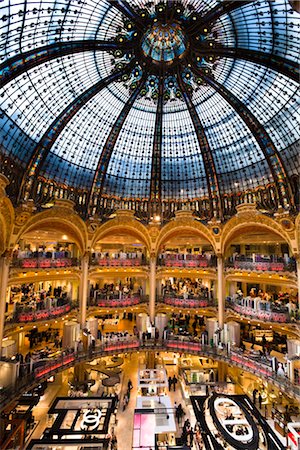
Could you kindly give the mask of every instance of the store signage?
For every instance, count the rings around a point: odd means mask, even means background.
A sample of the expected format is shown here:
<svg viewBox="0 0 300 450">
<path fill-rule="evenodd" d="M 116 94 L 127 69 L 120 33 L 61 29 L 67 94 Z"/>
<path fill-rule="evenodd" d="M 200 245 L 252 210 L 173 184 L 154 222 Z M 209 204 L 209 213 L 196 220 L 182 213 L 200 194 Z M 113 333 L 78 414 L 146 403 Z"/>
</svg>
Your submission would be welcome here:
<svg viewBox="0 0 300 450">
<path fill-rule="evenodd" d="M 91 409 L 93 410 L 88 410 L 84 412 L 83 418 L 80 424 L 80 426 L 81 430 L 85 430 L 92 431 L 98 428 L 102 414 L 100 409 Z"/>
</svg>

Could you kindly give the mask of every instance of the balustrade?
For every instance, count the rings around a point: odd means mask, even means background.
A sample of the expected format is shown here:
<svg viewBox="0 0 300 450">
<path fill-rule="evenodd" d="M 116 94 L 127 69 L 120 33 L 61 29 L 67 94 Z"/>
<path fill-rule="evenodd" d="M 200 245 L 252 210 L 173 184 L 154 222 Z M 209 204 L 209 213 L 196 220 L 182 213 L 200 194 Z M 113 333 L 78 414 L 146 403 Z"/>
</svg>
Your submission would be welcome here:
<svg viewBox="0 0 300 450">
<path fill-rule="evenodd" d="M 196 254 L 167 254 L 163 255 L 160 255 L 158 259 L 158 265 L 168 267 L 176 267 L 197 268 L 201 268 L 216 267 L 216 259 L 214 255 L 210 257 L 205 256 Z"/>
<path fill-rule="evenodd" d="M 45 309 L 36 309 L 28 305 L 23 305 L 21 304 L 17 305 L 16 311 L 12 315 L 11 317 L 8 317 L 6 323 L 11 323 L 15 322 L 20 323 L 33 322 L 38 321 L 47 320 L 61 316 L 68 313 L 74 306 L 73 303 L 66 299 L 64 304 L 63 304 Z"/>
<path fill-rule="evenodd" d="M 41 269 L 58 268 L 62 268 L 78 266 L 79 262 L 77 258 L 64 257 L 55 259 L 43 257 L 32 257 L 20 259 L 14 258 L 12 261 L 11 267 L 17 268 L 30 269 L 43 268 Z"/>
<path fill-rule="evenodd" d="M 168 305 L 170 305 L 175 307 L 186 308 L 204 308 L 210 306 L 214 306 L 214 301 L 204 297 L 194 297 L 190 296 L 185 298 L 184 296 L 166 295 L 162 297 L 159 300 Z"/>
<path fill-rule="evenodd" d="M 277 375 L 272 369 L 271 364 L 253 359 L 249 354 L 245 355 L 238 349 L 231 348 L 230 350 L 217 348 L 213 346 L 203 345 L 198 341 L 190 337 L 176 336 L 171 339 L 161 340 L 151 340 L 143 342 L 132 336 L 128 339 L 113 340 L 101 344 L 92 349 L 80 353 L 70 352 L 63 352 L 60 356 L 52 358 L 51 360 L 42 360 L 40 365 L 28 373 L 18 379 L 15 384 L 1 389 L 0 392 L 0 408 L 2 408 L 13 399 L 36 384 L 61 370 L 64 370 L 78 363 L 91 360 L 102 356 L 121 353 L 125 352 L 140 351 L 152 349 L 155 351 L 168 351 L 201 355 L 217 360 L 222 361 L 252 372 L 259 376 L 276 385 L 282 390 L 300 399 L 300 386 L 292 382 L 285 376 Z"/>
<path fill-rule="evenodd" d="M 96 299 L 94 302 L 97 306 L 102 307 L 114 307 L 114 308 L 131 306 L 139 304 L 141 302 L 141 298 L 138 294 L 126 295 L 112 295 L 108 296 L 105 294 L 98 294 Z"/>
<path fill-rule="evenodd" d="M 269 258 L 265 258 L 258 256 L 253 257 L 240 257 L 235 259 L 231 258 L 227 259 L 226 264 L 225 263 L 226 268 L 233 268 L 237 270 L 243 270 L 277 272 L 282 272 L 286 271 L 288 272 L 292 272 L 296 271 L 296 263 L 293 258 L 285 259 L 281 257 L 271 256 Z"/>
<path fill-rule="evenodd" d="M 293 316 L 295 319 L 295 314 L 289 313 L 288 307 L 284 306 L 277 306 L 269 302 L 261 300 L 259 297 L 254 298 L 248 297 L 242 298 L 236 295 L 232 297 L 227 297 L 227 306 L 229 307 L 238 313 L 245 316 L 262 321 L 267 321 L 281 323 L 285 323 L 290 322 Z"/>
<path fill-rule="evenodd" d="M 112 258 L 107 257 L 103 258 L 91 258 L 90 263 L 90 265 L 94 266 L 107 267 L 131 267 L 144 266 L 148 264 L 147 260 L 144 258 Z"/>
</svg>

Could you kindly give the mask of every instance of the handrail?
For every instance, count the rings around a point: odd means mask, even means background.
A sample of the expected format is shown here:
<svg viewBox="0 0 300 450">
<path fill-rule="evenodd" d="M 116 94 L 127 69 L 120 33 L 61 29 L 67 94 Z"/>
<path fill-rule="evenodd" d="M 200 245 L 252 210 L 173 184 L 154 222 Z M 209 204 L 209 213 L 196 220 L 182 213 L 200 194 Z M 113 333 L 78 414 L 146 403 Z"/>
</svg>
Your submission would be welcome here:
<svg viewBox="0 0 300 450">
<path fill-rule="evenodd" d="M 216 257 L 209 258 L 211 259 L 198 255 L 179 255 L 168 255 L 168 257 L 158 257 L 157 261 L 157 265 L 163 267 L 163 266 L 168 267 L 175 267 L 198 268 L 216 268 Z M 177 258 L 180 256 L 188 256 L 188 258 L 184 259 Z"/>
<path fill-rule="evenodd" d="M 29 257 L 25 258 L 16 258 L 12 260 L 11 265 L 12 268 L 21 268 L 25 269 L 40 268 L 44 269 L 55 268 L 59 268 L 74 267 L 79 266 L 79 261 L 77 258 L 69 257 L 50 258 L 44 257 Z"/>
<path fill-rule="evenodd" d="M 209 299 L 204 296 L 194 296 L 196 297 L 189 296 L 189 298 L 185 298 L 181 295 L 171 294 L 166 295 L 158 297 L 158 301 L 167 305 L 183 308 L 203 308 L 212 307 L 216 305 L 214 299 Z"/>
<path fill-rule="evenodd" d="M 279 323 L 287 323 L 291 321 L 292 316 L 289 312 L 287 307 L 274 307 L 269 303 L 264 304 L 261 300 L 254 299 L 254 300 L 249 297 L 245 297 L 240 299 L 236 298 L 227 297 L 226 299 L 227 307 L 238 313 L 243 316 L 262 321 L 274 322 Z M 251 301 L 255 301 L 257 300 L 259 303 L 256 308 L 251 306 L 249 303 Z M 263 305 L 266 308 L 262 308 Z"/>
<path fill-rule="evenodd" d="M 67 302 L 61 305 L 49 308 L 39 309 L 41 310 L 36 310 L 31 307 L 24 307 L 22 310 L 14 312 L 11 321 L 8 316 L 6 320 L 6 324 L 15 324 L 19 323 L 26 324 L 30 322 L 34 322 L 38 321 L 49 320 L 57 318 L 69 313 L 73 309 L 77 307 L 77 303 L 69 300 Z"/>
<path fill-rule="evenodd" d="M 253 271 L 274 272 L 296 272 L 296 265 L 295 261 L 291 260 L 289 262 L 281 261 L 273 261 L 267 260 L 253 261 L 252 258 L 246 258 L 241 260 L 235 260 L 227 259 L 225 262 L 225 268 L 232 268 L 236 270 L 249 270 Z"/>
<path fill-rule="evenodd" d="M 277 376 L 272 370 L 271 366 L 254 360 L 235 350 L 220 349 L 214 346 L 204 345 L 194 340 L 181 340 L 182 336 L 177 339 L 155 340 L 149 340 L 143 341 L 133 338 L 109 342 L 79 353 L 72 352 L 67 354 L 62 353 L 59 357 L 54 358 L 44 364 L 38 366 L 30 373 L 17 379 L 16 383 L 0 390 L 0 411 L 13 400 L 17 398 L 23 393 L 31 389 L 40 382 L 47 380 L 50 376 L 67 369 L 78 363 L 91 361 L 96 358 L 119 353 L 124 353 L 142 351 L 168 351 L 201 355 L 236 366 L 246 371 L 250 371 L 274 385 L 290 395 L 300 399 L 300 386 L 291 383 L 288 378 L 281 376 Z"/>
<path fill-rule="evenodd" d="M 139 304 L 146 301 L 146 296 L 141 297 L 139 294 L 133 293 L 134 294 L 122 295 L 115 294 L 109 295 L 109 298 L 107 298 L 107 294 L 102 294 L 98 295 L 96 299 L 90 299 L 89 305 L 95 305 L 99 307 L 120 308 L 118 307 L 124 308 L 122 307 L 133 306 Z"/>
<path fill-rule="evenodd" d="M 109 258 L 111 257 L 99 258 L 95 257 L 90 259 L 90 265 L 92 266 L 109 267 L 134 267 L 145 266 L 149 265 L 149 261 L 145 258 Z"/>
</svg>

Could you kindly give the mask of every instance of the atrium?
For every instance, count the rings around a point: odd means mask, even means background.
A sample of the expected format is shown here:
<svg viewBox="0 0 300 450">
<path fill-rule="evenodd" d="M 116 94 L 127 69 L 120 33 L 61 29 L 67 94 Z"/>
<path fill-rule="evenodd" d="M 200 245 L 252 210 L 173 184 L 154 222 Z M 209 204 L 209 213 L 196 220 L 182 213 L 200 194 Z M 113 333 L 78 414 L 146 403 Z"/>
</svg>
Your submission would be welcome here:
<svg viewBox="0 0 300 450">
<path fill-rule="evenodd" d="M 0 4 L 0 444 L 1 450 L 189 450 L 215 449 L 279 450 L 300 448 L 300 118 L 299 91 L 300 41 L 300 7 L 297 0 L 2 0 Z"/>
</svg>

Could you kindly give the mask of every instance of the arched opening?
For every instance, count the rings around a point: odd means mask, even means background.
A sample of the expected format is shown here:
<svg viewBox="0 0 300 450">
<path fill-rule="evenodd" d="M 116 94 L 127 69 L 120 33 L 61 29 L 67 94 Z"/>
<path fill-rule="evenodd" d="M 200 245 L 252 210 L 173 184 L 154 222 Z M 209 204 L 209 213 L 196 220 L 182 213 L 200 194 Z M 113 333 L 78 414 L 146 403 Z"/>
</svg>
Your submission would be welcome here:
<svg viewBox="0 0 300 450">
<path fill-rule="evenodd" d="M 78 231 L 69 224 L 58 220 L 44 220 L 29 225 L 19 236 L 13 250 L 9 282 L 7 312 L 8 322 L 17 322 L 23 324 L 40 320 L 49 320 L 68 313 L 72 308 L 76 306 L 79 298 L 80 262 L 82 248 L 81 237 Z"/>
<path fill-rule="evenodd" d="M 216 257 L 213 245 L 207 236 L 194 227 L 179 227 L 165 234 L 159 243 L 157 259 L 158 272 L 157 291 L 160 300 L 167 305 L 180 308 L 206 308 L 212 304 L 215 297 L 216 279 Z"/>
<path fill-rule="evenodd" d="M 227 286 L 227 293 L 230 298 L 231 305 L 238 312 L 244 315 L 261 320 L 281 322 L 288 322 L 294 318 L 297 302 L 296 277 L 296 262 L 292 254 L 290 246 L 286 238 L 277 231 L 268 226 L 260 225 L 243 224 L 232 231 L 225 243 L 224 249 Z"/>
<path fill-rule="evenodd" d="M 90 264 L 91 268 L 90 277 L 90 304 L 96 306 L 114 308 L 133 306 L 138 304 L 142 301 L 146 301 L 149 288 L 148 283 L 147 269 L 149 262 L 149 254 L 147 242 L 144 236 L 138 231 L 131 227 L 126 227 L 118 226 L 106 230 L 95 237 L 91 250 L 91 255 Z"/>
</svg>

